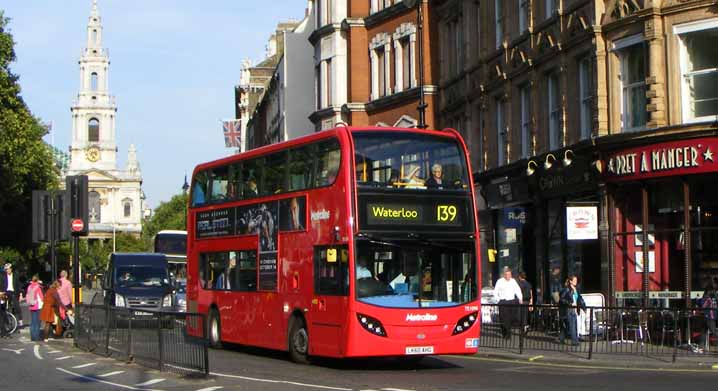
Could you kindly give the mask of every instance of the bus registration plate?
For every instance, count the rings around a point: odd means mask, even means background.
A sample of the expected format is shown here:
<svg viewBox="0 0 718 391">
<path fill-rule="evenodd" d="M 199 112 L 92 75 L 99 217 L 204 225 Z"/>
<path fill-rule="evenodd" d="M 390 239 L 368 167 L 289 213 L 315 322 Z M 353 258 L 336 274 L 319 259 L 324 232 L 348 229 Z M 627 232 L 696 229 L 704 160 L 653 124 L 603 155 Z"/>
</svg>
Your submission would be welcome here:
<svg viewBox="0 0 718 391">
<path fill-rule="evenodd" d="M 432 346 L 415 346 L 413 347 L 406 347 L 405 353 L 406 355 L 427 354 L 433 354 L 434 352 L 434 347 Z"/>
</svg>

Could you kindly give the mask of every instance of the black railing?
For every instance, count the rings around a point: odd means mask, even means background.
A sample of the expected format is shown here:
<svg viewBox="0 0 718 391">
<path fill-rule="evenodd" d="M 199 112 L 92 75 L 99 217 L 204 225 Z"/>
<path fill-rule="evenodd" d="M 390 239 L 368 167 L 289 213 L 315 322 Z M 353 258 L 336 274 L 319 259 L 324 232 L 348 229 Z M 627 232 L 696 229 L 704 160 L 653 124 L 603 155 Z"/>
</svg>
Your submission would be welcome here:
<svg viewBox="0 0 718 391">
<path fill-rule="evenodd" d="M 672 361 L 681 356 L 706 355 L 718 355 L 718 337 L 711 332 L 710 324 L 717 321 L 712 320 L 705 309 L 690 309 L 686 310 L 654 308 L 618 307 L 589 307 L 577 313 L 578 343 L 574 344 L 567 329 L 567 312 L 577 310 L 573 307 L 562 310 L 558 307 L 545 305 L 535 306 L 512 304 L 505 305 L 483 304 L 482 310 L 480 347 L 501 349 L 514 353 L 522 354 L 526 351 L 564 351 L 590 359 L 597 354 L 626 354 L 671 357 Z M 506 335 L 501 322 L 506 317 L 512 319 L 510 335 Z"/>
<path fill-rule="evenodd" d="M 163 371 L 168 371 L 186 375 L 208 376 L 209 372 L 208 345 L 206 339 L 204 315 L 191 313 L 175 312 L 165 312 L 112 307 L 104 305 L 81 304 L 77 306 L 76 320 L 74 337 L 76 346 L 80 349 L 102 355 L 113 357 Z"/>
</svg>

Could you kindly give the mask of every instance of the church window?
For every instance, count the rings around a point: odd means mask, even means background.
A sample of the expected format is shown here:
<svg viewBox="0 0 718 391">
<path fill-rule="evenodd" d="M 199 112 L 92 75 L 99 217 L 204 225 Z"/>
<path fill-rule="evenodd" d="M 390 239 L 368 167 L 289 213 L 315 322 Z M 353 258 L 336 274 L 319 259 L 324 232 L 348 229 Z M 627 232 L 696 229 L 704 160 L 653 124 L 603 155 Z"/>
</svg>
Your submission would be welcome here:
<svg viewBox="0 0 718 391">
<path fill-rule="evenodd" d="M 123 200 L 123 213 L 124 217 L 128 218 L 131 217 L 132 207 L 132 201 L 129 199 L 127 198 Z"/>
<path fill-rule="evenodd" d="M 91 142 L 99 142 L 99 122 L 100 121 L 95 118 L 93 118 L 88 121 L 88 141 Z"/>
<path fill-rule="evenodd" d="M 99 223 L 101 220 L 100 195 L 97 191 L 90 191 L 88 195 L 88 209 L 89 221 L 92 223 Z"/>
<path fill-rule="evenodd" d="M 96 43 L 98 38 L 98 34 L 96 29 L 93 29 L 92 32 L 92 41 Z"/>
<path fill-rule="evenodd" d="M 91 90 L 93 91 L 97 91 L 98 87 L 98 74 L 95 72 L 94 71 L 91 75 Z"/>
</svg>

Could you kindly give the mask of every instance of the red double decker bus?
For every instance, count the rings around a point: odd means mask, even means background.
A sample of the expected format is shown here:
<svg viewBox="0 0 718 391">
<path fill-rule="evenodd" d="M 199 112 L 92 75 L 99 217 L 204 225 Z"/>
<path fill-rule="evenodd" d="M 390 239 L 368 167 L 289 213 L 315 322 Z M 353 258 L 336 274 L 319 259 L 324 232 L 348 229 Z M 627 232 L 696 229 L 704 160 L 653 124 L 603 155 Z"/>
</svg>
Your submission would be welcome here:
<svg viewBox="0 0 718 391">
<path fill-rule="evenodd" d="M 288 351 L 295 361 L 306 362 L 309 356 L 343 357 L 414 356 L 475 353 L 478 347 L 480 302 L 477 294 L 479 241 L 472 180 L 465 145 L 458 132 L 391 128 L 358 128 L 340 127 L 200 165 L 194 169 L 188 216 L 188 311 L 206 314 L 210 344 L 216 348 L 227 342 Z"/>
</svg>

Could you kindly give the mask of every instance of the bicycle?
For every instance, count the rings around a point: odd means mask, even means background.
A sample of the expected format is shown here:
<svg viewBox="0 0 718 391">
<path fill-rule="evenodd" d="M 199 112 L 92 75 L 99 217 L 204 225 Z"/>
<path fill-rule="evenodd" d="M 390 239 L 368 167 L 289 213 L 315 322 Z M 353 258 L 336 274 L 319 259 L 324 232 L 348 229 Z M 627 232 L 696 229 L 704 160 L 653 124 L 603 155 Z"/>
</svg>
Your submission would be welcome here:
<svg viewBox="0 0 718 391">
<path fill-rule="evenodd" d="M 5 320 L 4 324 L 5 328 L 5 335 L 10 335 L 14 333 L 17 329 L 18 323 L 17 319 L 12 312 L 12 300 L 9 300 L 4 293 L 0 293 L 0 306 L 4 306 L 6 308 L 0 314 L 0 316 L 5 316 Z"/>
</svg>

